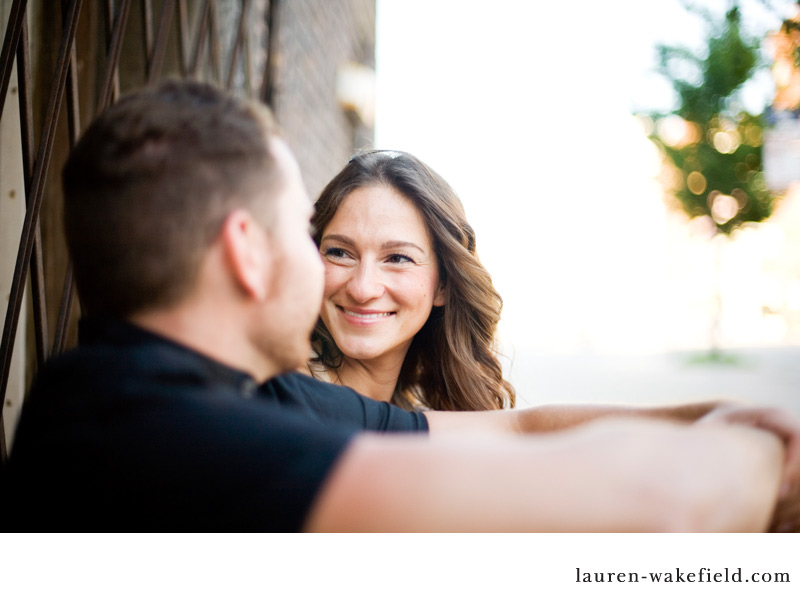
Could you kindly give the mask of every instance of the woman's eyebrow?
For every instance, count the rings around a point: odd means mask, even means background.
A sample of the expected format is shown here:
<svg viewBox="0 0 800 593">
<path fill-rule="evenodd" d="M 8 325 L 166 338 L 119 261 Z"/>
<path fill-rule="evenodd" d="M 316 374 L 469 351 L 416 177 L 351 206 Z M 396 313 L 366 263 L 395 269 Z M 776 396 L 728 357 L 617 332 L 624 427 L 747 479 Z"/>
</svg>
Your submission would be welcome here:
<svg viewBox="0 0 800 593">
<path fill-rule="evenodd" d="M 355 244 L 353 240 L 345 235 L 332 234 L 330 235 L 324 235 L 320 241 L 322 243 L 328 241 L 334 241 L 346 244 L 347 245 L 352 246 Z"/>
<path fill-rule="evenodd" d="M 382 249 L 410 248 L 408 247 L 413 248 L 417 250 L 422 253 L 426 252 L 419 246 L 413 242 L 405 241 L 391 240 L 393 241 L 387 241 L 382 244 Z"/>
<path fill-rule="evenodd" d="M 409 241 L 389 240 L 381 244 L 381 249 L 413 248 L 424 254 L 425 250 L 415 243 Z M 323 243 L 329 241 L 333 241 L 350 246 L 355 246 L 355 241 L 346 235 L 334 234 L 322 236 L 320 243 Z"/>
</svg>

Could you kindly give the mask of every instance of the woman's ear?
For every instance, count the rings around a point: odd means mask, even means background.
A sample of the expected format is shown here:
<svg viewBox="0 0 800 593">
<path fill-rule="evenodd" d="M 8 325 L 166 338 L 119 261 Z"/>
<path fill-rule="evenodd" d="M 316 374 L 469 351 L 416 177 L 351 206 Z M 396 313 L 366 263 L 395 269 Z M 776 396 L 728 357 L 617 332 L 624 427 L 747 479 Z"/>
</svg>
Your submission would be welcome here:
<svg viewBox="0 0 800 593">
<path fill-rule="evenodd" d="M 440 283 L 438 283 L 436 291 L 433 301 L 433 306 L 445 306 L 447 299 L 447 288 Z"/>
<path fill-rule="evenodd" d="M 229 270 L 234 280 L 245 293 L 257 300 L 264 300 L 267 296 L 271 268 L 270 264 L 271 252 L 269 242 L 265 230 L 258 224 L 247 210 L 239 209 L 230 213 L 225 220 L 222 227 L 221 236 L 226 260 L 229 266 Z"/>
</svg>

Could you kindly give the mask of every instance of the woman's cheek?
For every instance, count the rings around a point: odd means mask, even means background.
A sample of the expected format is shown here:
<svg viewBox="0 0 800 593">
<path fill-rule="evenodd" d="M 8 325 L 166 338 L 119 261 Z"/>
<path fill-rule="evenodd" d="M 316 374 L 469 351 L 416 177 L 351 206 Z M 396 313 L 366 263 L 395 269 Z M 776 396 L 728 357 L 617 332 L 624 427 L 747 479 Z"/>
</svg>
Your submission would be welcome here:
<svg viewBox="0 0 800 593">
<path fill-rule="evenodd" d="M 335 292 L 347 281 L 347 271 L 341 266 L 337 266 L 329 262 L 325 262 L 325 289 L 324 291 L 326 296 Z"/>
</svg>

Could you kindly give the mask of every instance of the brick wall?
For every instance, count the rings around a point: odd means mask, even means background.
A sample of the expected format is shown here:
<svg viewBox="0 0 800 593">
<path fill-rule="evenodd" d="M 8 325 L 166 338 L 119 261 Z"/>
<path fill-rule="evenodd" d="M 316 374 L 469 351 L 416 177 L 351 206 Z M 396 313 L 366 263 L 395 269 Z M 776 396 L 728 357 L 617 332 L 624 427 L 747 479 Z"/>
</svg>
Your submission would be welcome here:
<svg viewBox="0 0 800 593">
<path fill-rule="evenodd" d="M 374 68 L 375 26 L 375 0 L 279 0 L 277 20 L 277 40 L 273 108 L 285 137 L 298 159 L 310 196 L 315 197 L 329 180 L 342 168 L 356 148 L 373 145 L 373 127 L 364 125 L 341 107 L 335 94 L 337 71 L 348 62 L 354 61 Z"/>
</svg>

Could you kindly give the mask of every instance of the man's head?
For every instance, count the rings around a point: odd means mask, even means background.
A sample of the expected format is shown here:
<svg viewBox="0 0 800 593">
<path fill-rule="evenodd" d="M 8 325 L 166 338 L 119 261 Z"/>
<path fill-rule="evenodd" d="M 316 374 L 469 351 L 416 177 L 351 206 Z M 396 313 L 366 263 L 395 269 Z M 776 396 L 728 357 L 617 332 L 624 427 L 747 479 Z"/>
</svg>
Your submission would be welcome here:
<svg viewBox="0 0 800 593">
<path fill-rule="evenodd" d="M 294 339 L 298 345 L 270 344 L 266 328 L 254 327 L 251 341 L 276 352 L 302 350 L 306 336 L 292 337 L 312 327 L 321 295 L 321 262 L 307 231 L 311 209 L 296 162 L 284 142 L 278 138 L 269 110 L 202 83 L 173 81 L 125 96 L 91 124 L 69 158 L 63 171 L 66 239 L 74 265 L 79 294 L 86 313 L 128 319 L 155 311 L 171 310 L 194 295 L 213 246 L 220 246 L 219 265 L 232 280 L 231 293 L 250 303 L 251 319 L 263 319 L 269 327 L 276 311 L 292 312 L 296 317 L 268 330 L 276 339 Z"/>
<path fill-rule="evenodd" d="M 171 304 L 186 294 L 195 280 L 200 259 L 218 233 L 227 214 L 236 207 L 248 208 L 269 228 L 275 206 L 263 197 L 275 195 L 283 179 L 268 145 L 268 137 L 276 132 L 269 113 L 205 84 L 173 81 L 156 88 L 137 92 L 121 99 L 93 122 L 70 155 L 63 172 L 65 203 L 65 230 L 82 302 L 88 313 L 124 317 L 145 309 Z"/>
</svg>

